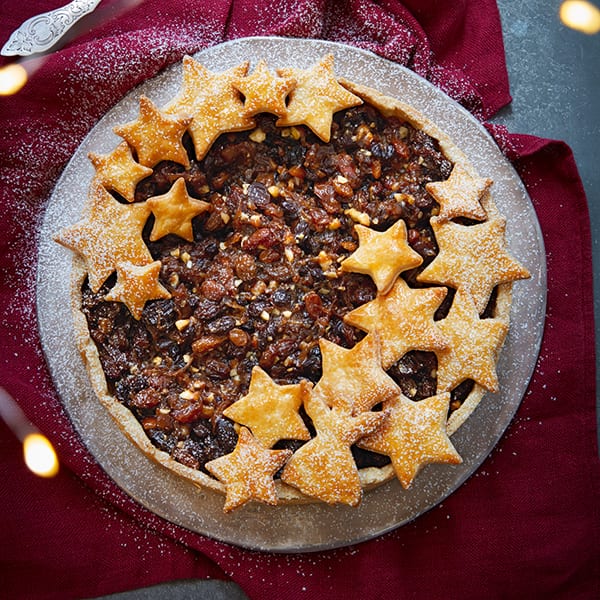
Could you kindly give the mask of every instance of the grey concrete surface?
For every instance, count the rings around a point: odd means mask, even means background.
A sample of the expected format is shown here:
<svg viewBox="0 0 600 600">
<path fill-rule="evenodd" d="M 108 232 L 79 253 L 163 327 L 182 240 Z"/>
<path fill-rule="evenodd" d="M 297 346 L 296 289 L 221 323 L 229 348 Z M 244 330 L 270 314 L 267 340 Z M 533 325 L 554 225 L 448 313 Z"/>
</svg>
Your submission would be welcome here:
<svg viewBox="0 0 600 600">
<path fill-rule="evenodd" d="M 600 269 L 600 168 L 598 164 L 600 129 L 600 35 L 588 36 L 568 29 L 559 22 L 558 11 L 560 0 L 498 0 L 503 26 L 508 67 L 513 99 L 512 105 L 495 117 L 492 121 L 506 125 L 511 132 L 528 134 L 566 141 L 573 150 L 588 198 L 593 239 L 594 265 Z M 185 581 L 176 582 L 105 597 L 111 600 L 242 600 L 247 597 L 235 584 L 213 581 Z M 600 315 L 600 280 L 595 281 L 595 314 Z"/>
</svg>

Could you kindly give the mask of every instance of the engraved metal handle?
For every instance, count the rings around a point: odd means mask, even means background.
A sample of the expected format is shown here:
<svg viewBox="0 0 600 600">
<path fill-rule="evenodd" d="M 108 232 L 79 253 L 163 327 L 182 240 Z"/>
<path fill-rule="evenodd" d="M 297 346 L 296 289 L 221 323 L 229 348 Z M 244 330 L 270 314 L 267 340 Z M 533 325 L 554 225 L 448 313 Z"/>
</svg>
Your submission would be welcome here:
<svg viewBox="0 0 600 600">
<path fill-rule="evenodd" d="M 75 0 L 60 8 L 32 17 L 26 21 L 16 30 L 12 34 L 0 52 L 3 56 L 11 56 L 15 55 L 24 56 L 45 51 L 51 47 L 67 32 L 69 28 L 81 18 L 94 10 L 101 0 Z"/>
</svg>

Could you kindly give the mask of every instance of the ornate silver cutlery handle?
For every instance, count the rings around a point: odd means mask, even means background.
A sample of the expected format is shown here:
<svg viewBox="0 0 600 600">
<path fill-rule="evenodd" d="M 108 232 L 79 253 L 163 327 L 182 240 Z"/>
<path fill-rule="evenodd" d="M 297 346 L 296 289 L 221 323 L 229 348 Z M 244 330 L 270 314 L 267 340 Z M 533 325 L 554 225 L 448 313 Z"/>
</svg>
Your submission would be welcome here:
<svg viewBox="0 0 600 600">
<path fill-rule="evenodd" d="M 14 31 L 1 50 L 0 54 L 7 56 L 19 55 L 24 56 L 45 51 L 52 47 L 68 30 L 77 21 L 94 10 L 101 0 L 74 0 L 68 4 L 60 8 L 32 17 L 24 22 L 18 29 Z"/>
</svg>

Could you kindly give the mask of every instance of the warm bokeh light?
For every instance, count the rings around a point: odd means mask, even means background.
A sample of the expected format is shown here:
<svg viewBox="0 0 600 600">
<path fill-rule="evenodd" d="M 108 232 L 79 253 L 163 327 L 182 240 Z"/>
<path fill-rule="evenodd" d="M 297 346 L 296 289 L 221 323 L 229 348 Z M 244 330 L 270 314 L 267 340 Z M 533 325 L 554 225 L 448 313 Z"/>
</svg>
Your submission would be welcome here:
<svg viewBox="0 0 600 600">
<path fill-rule="evenodd" d="M 43 435 L 39 433 L 31 433 L 24 438 L 23 445 L 24 457 L 27 467 L 35 474 L 42 477 L 52 477 L 58 473 L 59 467 L 58 459 L 53 447 L 47 438 Z"/>
<path fill-rule="evenodd" d="M 17 63 L 13 63 L 0 68 L 0 95 L 12 95 L 19 91 L 25 84 L 27 82 L 28 76 L 26 69 L 21 65 Z"/>
<path fill-rule="evenodd" d="M 565 0 L 560 7 L 559 15 L 562 22 L 567 26 L 578 31 L 588 34 L 597 34 L 600 30 L 600 10 L 590 2 L 586 0 Z"/>
</svg>

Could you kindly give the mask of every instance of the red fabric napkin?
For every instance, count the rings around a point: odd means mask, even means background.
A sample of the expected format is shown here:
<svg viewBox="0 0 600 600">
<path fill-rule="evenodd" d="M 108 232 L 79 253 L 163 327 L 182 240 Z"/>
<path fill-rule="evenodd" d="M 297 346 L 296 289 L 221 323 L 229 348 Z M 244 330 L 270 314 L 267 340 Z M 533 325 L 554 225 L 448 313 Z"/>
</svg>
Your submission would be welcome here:
<svg viewBox="0 0 600 600">
<path fill-rule="evenodd" d="M 595 370 L 590 236 L 586 200 L 570 149 L 565 144 L 489 128 L 526 183 L 541 224 L 548 257 L 548 310 L 545 334 L 538 364 L 522 406 L 500 444 L 474 476 L 443 503 L 410 524 L 377 539 L 348 548 L 305 555 L 268 555 L 228 546 L 179 528 L 152 514 L 129 498 L 103 473 L 84 448 L 63 411 L 47 371 L 37 335 L 35 307 L 36 231 L 47 199 L 65 163 L 95 121 L 131 88 L 186 54 L 228 39 L 250 35 L 278 35 L 332 39 L 360 46 L 408 66 L 435 83 L 484 121 L 510 101 L 499 18 L 492 0 L 462 0 L 445 5 L 431 0 L 353 0 L 344 3 L 321 0 L 219 1 L 149 0 L 122 13 L 124 0 L 105 1 L 98 10 L 106 21 L 48 58 L 18 95 L 0 99 L 0 339 L 0 383 L 16 398 L 31 420 L 54 442 L 63 464 L 59 476 L 50 480 L 37 479 L 23 467 L 19 443 L 0 421 L 0 570 L 3 592 L 9 598 L 74 598 L 91 597 L 183 578 L 232 578 L 253 598 L 480 598 L 484 597 L 585 598 L 600 597 L 599 467 L 595 431 Z M 27 16 L 62 5 L 62 0 L 41 0 L 34 5 L 10 0 L 0 5 L 0 44 Z M 121 10 L 118 20 L 107 20 Z"/>
</svg>

